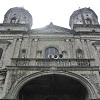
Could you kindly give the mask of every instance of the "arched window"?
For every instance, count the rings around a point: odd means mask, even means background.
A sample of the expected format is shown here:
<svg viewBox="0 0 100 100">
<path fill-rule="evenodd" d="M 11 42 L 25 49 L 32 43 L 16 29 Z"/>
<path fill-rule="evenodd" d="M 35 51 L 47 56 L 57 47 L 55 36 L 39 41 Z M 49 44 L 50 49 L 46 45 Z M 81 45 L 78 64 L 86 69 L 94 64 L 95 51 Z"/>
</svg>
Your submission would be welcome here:
<svg viewBox="0 0 100 100">
<path fill-rule="evenodd" d="M 76 52 L 76 57 L 80 59 L 82 59 L 84 55 L 82 50 L 81 49 L 77 49 Z"/>
<path fill-rule="evenodd" d="M 86 24 L 92 24 L 91 19 L 89 18 L 86 19 Z"/>
<path fill-rule="evenodd" d="M 45 52 L 45 58 L 53 58 L 51 57 L 57 58 L 59 54 L 58 48 L 57 50 L 55 47 L 50 47 L 46 49 Z"/>
<path fill-rule="evenodd" d="M 21 49 L 23 50 L 20 50 L 19 54 L 19 58 L 26 58 L 27 54 L 27 53 L 26 49 Z"/>
<path fill-rule="evenodd" d="M 2 47 L 1 49 L 0 47 L 0 59 L 1 59 L 3 51 Z"/>
<path fill-rule="evenodd" d="M 16 17 L 15 17 L 11 18 L 10 24 L 11 23 L 16 23 Z"/>
</svg>

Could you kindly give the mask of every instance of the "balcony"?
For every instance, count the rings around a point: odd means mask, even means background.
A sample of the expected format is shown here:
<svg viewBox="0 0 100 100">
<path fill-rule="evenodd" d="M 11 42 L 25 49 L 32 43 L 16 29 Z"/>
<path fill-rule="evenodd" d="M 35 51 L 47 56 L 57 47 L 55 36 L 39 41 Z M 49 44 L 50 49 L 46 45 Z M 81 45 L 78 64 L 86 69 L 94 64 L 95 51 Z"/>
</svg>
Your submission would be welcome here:
<svg viewBox="0 0 100 100">
<path fill-rule="evenodd" d="M 8 66 L 8 68 L 18 68 L 16 69 L 21 68 L 23 68 L 29 70 L 29 69 L 40 70 L 99 70 L 99 67 L 97 66 L 95 66 L 95 60 L 93 59 L 74 59 L 76 58 L 70 59 L 40 59 L 36 58 L 38 59 L 28 58 L 12 58 L 11 61 L 11 66 Z"/>
</svg>

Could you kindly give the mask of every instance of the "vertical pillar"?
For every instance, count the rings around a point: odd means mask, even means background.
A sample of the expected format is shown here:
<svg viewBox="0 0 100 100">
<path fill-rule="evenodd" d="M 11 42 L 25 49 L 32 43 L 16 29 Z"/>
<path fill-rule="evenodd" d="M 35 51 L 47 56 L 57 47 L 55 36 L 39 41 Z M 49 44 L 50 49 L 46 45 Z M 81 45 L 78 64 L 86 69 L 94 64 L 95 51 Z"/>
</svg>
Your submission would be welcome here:
<svg viewBox="0 0 100 100">
<path fill-rule="evenodd" d="M 28 43 L 29 41 L 28 50 L 27 58 L 31 58 L 31 54 L 32 46 L 33 39 L 29 39 Z"/>
<path fill-rule="evenodd" d="M 70 57 L 73 58 L 74 57 L 73 52 L 73 45 L 72 40 L 69 40 L 69 45 Z"/>
<path fill-rule="evenodd" d="M 22 39 L 18 39 L 16 43 L 15 50 L 13 54 L 14 59 L 15 58 L 18 58 L 20 48 L 21 48 Z"/>
<path fill-rule="evenodd" d="M 89 48 L 88 47 L 87 40 L 84 40 L 85 49 L 87 56 L 87 58 L 90 58 Z"/>
<path fill-rule="evenodd" d="M 11 52 L 12 58 L 13 58 L 16 46 L 17 40 L 18 39 L 14 39 L 13 42 Z"/>
<path fill-rule="evenodd" d="M 72 57 L 75 58 L 76 56 L 75 44 L 75 40 L 74 39 L 71 41 L 72 45 Z"/>
<path fill-rule="evenodd" d="M 81 40 L 83 49 L 84 51 L 85 58 L 88 58 L 86 50 L 86 47 L 84 43 L 84 40 Z"/>
<path fill-rule="evenodd" d="M 66 52 L 62 52 L 62 55 L 64 53 L 63 57 L 64 55 L 64 58 L 68 58 L 69 56 L 69 49 L 68 40 L 66 38 L 65 43 L 65 45 L 66 49 L 65 47 Z"/>
<path fill-rule="evenodd" d="M 70 41 L 67 41 L 68 49 L 68 58 L 71 58 L 71 54 L 70 49 L 71 49 L 70 45 Z"/>
<path fill-rule="evenodd" d="M 38 39 L 33 39 L 35 40 L 32 40 L 31 53 L 30 57 L 35 58 L 37 58 L 37 54 L 35 53 L 37 53 L 38 45 Z"/>
<path fill-rule="evenodd" d="M 92 49 L 91 47 L 90 40 L 87 40 L 88 51 L 89 53 L 89 58 L 93 58 Z"/>
<path fill-rule="evenodd" d="M 96 46 L 94 47 L 96 51 L 95 54 L 96 52 L 95 57 L 96 61 L 95 59 L 95 63 L 98 67 L 100 64 L 100 47 Z"/>
<path fill-rule="evenodd" d="M 4 51 L 3 58 L 0 62 L 0 66 L 5 67 L 6 65 L 10 65 L 11 63 L 11 59 L 9 58 L 13 58 L 14 53 L 17 40 L 18 39 L 13 39 L 12 43 L 10 45 L 8 44 L 5 49 Z M 11 47 L 8 47 L 9 46 Z"/>
<path fill-rule="evenodd" d="M 38 39 L 33 40 L 36 42 L 34 42 L 36 49 L 35 59 L 36 57 L 37 59 L 37 55 L 38 47 Z"/>
</svg>

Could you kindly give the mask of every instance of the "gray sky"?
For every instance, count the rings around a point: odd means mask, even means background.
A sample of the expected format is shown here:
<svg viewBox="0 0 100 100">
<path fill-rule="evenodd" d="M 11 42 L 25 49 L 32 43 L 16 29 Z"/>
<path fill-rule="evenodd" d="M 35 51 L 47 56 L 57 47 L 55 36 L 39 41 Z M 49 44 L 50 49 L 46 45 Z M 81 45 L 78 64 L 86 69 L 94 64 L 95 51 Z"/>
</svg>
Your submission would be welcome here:
<svg viewBox="0 0 100 100">
<path fill-rule="evenodd" d="M 100 1 L 98 0 L 3 0 L 1 1 L 0 12 L 0 23 L 2 23 L 4 18 L 5 13 L 11 8 L 14 7 L 23 7 L 30 12 L 33 18 L 33 27 L 31 28 L 38 28 L 43 27 L 47 25 L 51 22 L 53 22 L 54 25 L 56 25 L 64 27 L 69 28 L 69 19 L 72 13 L 80 7 L 81 8 L 85 7 L 89 7 L 93 10 L 94 10 L 98 17 L 99 23 L 100 21 Z"/>
</svg>

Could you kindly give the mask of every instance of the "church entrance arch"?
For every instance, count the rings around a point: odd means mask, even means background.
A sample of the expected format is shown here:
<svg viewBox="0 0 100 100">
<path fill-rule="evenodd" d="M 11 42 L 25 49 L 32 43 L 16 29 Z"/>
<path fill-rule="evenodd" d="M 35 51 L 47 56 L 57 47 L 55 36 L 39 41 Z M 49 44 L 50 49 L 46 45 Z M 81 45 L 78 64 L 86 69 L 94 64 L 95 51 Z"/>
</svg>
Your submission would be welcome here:
<svg viewBox="0 0 100 100">
<path fill-rule="evenodd" d="M 56 100 L 86 100 L 96 98 L 94 89 L 93 88 L 89 82 L 80 76 L 72 73 L 66 72 L 68 73 L 52 73 L 54 74 L 48 73 L 40 72 L 38 73 L 32 74 L 19 80 L 14 84 L 14 88 L 12 89 L 11 90 L 10 95 L 11 99 L 24 100 L 45 100 L 49 99 Z"/>
</svg>

